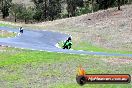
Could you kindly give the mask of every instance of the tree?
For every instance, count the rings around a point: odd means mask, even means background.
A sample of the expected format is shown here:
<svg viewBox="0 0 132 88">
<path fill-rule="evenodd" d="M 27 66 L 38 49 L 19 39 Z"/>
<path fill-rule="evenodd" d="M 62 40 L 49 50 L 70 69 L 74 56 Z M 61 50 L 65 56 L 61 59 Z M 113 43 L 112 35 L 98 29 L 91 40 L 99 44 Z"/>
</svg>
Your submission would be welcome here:
<svg viewBox="0 0 132 88">
<path fill-rule="evenodd" d="M 46 21 L 47 15 L 47 8 L 48 10 L 47 6 L 48 8 L 47 4 L 47 0 L 45 0 L 44 3 L 44 17 Z"/>
<path fill-rule="evenodd" d="M 25 8 L 27 7 L 23 7 L 22 11 L 23 9 L 22 14 L 22 18 L 24 19 L 25 23 L 28 23 L 28 21 L 33 19 L 34 11 L 35 10 L 31 7 Z"/>
<path fill-rule="evenodd" d="M 3 17 L 3 19 L 7 17 L 8 15 L 9 17 L 9 9 L 11 6 L 11 4 L 12 0 L 0 0 L 1 4 L 1 10 Z"/>
<path fill-rule="evenodd" d="M 58 15 L 60 15 L 61 11 L 61 0 L 50 0 L 49 3 L 49 10 L 48 11 L 49 15 L 49 19 L 51 19 L 52 21 L 56 18 L 61 16 Z"/>
<path fill-rule="evenodd" d="M 21 12 L 22 4 L 12 4 L 10 10 L 11 15 L 15 17 L 15 23 L 17 20 L 18 17 L 19 19 L 19 14 L 21 14 Z"/>
<path fill-rule="evenodd" d="M 95 0 L 89 0 L 85 2 L 88 3 L 89 9 L 90 7 L 92 14 L 94 11 L 94 6 L 95 8 L 94 4 L 95 6 Z"/>
<path fill-rule="evenodd" d="M 110 7 L 115 7 L 116 5 L 116 0 L 96 0 L 97 4 L 99 5 L 99 9 L 108 9 Z"/>
<path fill-rule="evenodd" d="M 22 4 L 12 4 L 11 9 L 10 7 L 10 12 L 13 17 L 14 15 L 15 21 L 16 23 L 17 19 L 21 19 L 19 20 L 24 19 L 25 23 L 27 23 L 27 21 L 33 19 L 33 15 L 34 13 L 33 8 L 29 7 L 27 8 Z"/>
<path fill-rule="evenodd" d="M 77 7 L 83 7 L 84 5 L 84 1 L 82 0 L 66 0 L 67 6 L 68 17 L 70 17 L 75 16 L 77 11 Z"/>
<path fill-rule="evenodd" d="M 84 0 L 75 0 L 77 6 L 80 7 L 84 7 Z"/>
<path fill-rule="evenodd" d="M 40 21 L 42 16 L 42 13 L 41 9 L 37 9 L 39 8 L 35 9 L 35 14 L 34 12 L 33 19 L 34 19 L 38 21 Z"/>
<path fill-rule="evenodd" d="M 109 4 L 108 4 L 110 0 L 96 0 L 96 1 L 99 5 L 99 9 L 107 9 L 109 6 Z"/>
<path fill-rule="evenodd" d="M 0 0 L 0 11 L 2 8 L 3 4 L 3 0 Z"/>
<path fill-rule="evenodd" d="M 48 10 L 47 6 L 48 2 L 48 0 L 32 0 L 32 1 L 35 5 L 35 9 L 36 11 L 35 12 L 34 19 L 39 21 L 44 19 L 45 21 L 47 19 L 47 15 L 48 11 L 46 10 Z"/>
<path fill-rule="evenodd" d="M 67 7 L 68 17 L 76 16 L 75 15 L 76 9 L 77 7 L 75 1 L 76 0 L 67 0 Z"/>
<path fill-rule="evenodd" d="M 38 21 L 45 20 L 53 20 L 58 17 L 59 17 L 59 16 L 61 12 L 61 0 L 31 0 L 33 1 L 35 5 L 35 9 L 36 11 L 35 12 L 34 19 Z"/>
</svg>

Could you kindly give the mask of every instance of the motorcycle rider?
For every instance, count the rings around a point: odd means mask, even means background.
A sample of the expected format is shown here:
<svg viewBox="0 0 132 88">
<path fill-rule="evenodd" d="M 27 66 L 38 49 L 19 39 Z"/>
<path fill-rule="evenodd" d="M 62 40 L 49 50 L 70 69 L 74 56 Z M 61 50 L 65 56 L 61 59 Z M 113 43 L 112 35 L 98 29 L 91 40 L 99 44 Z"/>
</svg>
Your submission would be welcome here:
<svg viewBox="0 0 132 88">
<path fill-rule="evenodd" d="M 64 43 L 63 48 L 63 49 L 67 48 L 65 49 L 70 49 L 72 44 L 71 40 L 72 40 L 70 36 Z"/>
<path fill-rule="evenodd" d="M 20 30 L 20 33 L 23 33 L 23 28 L 21 26 L 19 30 Z"/>
</svg>

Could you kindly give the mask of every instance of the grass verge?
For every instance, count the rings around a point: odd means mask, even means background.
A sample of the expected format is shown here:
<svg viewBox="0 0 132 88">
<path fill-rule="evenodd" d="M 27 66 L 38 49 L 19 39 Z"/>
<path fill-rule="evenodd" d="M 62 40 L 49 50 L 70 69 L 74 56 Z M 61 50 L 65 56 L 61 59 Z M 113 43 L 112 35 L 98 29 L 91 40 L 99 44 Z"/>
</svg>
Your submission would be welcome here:
<svg viewBox="0 0 132 88">
<path fill-rule="evenodd" d="M 118 50 L 111 49 L 107 49 L 102 47 L 95 46 L 89 43 L 83 42 L 81 42 L 77 43 L 73 41 L 72 49 L 77 50 L 81 50 L 95 52 L 101 52 L 112 53 L 125 54 L 132 54 L 132 52 L 128 51 Z M 63 41 L 61 42 L 59 42 L 59 46 L 62 47 L 63 45 Z"/>
<path fill-rule="evenodd" d="M 13 32 L 11 32 L 0 30 L 0 38 L 6 38 L 11 37 L 15 37 L 17 34 Z"/>
<path fill-rule="evenodd" d="M 77 71 L 78 66 L 81 64 L 84 68 L 88 74 L 120 74 L 118 73 L 125 74 L 132 74 L 131 68 L 132 66 L 131 62 L 132 63 L 131 58 L 123 57 L 110 57 L 102 56 L 82 55 L 68 55 L 70 54 L 44 52 L 28 50 L 24 50 L 4 47 L 5 48 L 0 48 L 1 49 L 0 54 L 0 84 L 4 84 L 0 86 L 1 88 L 6 87 L 24 87 L 26 88 L 31 87 L 42 88 L 40 87 L 63 88 L 79 88 L 81 87 L 77 84 L 75 79 Z M 107 87 L 114 88 L 130 88 L 132 84 L 130 83 L 131 84 L 126 84 L 122 85 L 118 84 L 89 84 L 82 86 L 85 88 L 101 88 L 109 88 Z"/>
</svg>

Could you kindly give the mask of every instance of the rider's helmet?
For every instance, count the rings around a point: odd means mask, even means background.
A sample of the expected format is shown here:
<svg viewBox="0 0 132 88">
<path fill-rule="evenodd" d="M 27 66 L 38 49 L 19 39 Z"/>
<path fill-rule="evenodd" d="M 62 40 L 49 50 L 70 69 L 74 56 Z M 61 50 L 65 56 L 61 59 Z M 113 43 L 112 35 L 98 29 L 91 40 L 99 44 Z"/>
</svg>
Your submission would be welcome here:
<svg viewBox="0 0 132 88">
<path fill-rule="evenodd" d="M 69 37 L 68 40 L 71 40 L 71 37 Z"/>
<path fill-rule="evenodd" d="M 20 27 L 20 30 L 22 30 L 22 27 Z"/>
</svg>

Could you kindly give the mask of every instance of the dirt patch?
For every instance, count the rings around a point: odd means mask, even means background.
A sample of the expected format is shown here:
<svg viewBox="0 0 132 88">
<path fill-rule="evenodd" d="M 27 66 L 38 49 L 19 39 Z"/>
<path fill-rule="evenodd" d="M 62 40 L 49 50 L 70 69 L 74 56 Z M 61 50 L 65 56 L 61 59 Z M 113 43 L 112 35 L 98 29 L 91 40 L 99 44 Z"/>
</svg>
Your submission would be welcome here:
<svg viewBox="0 0 132 88">
<path fill-rule="evenodd" d="M 131 64 L 132 62 L 132 58 L 117 58 L 119 59 L 115 58 L 111 58 L 113 59 L 104 59 L 102 60 L 110 64 L 119 64 L 117 65 L 126 64 Z"/>
<path fill-rule="evenodd" d="M 6 46 L 4 46 L 0 45 L 0 49 L 3 50 L 4 50 L 8 47 Z"/>
</svg>

